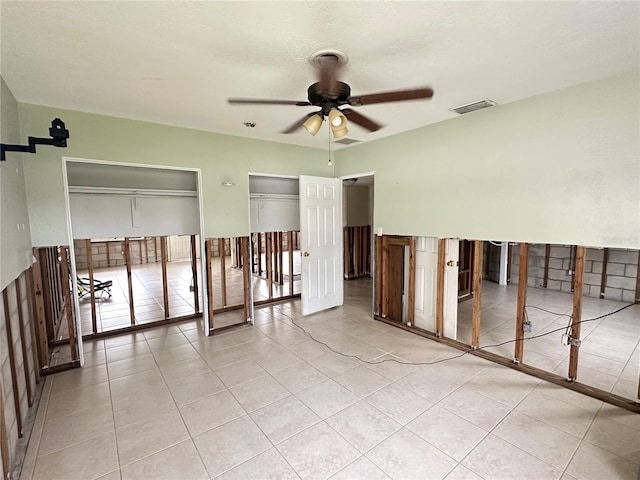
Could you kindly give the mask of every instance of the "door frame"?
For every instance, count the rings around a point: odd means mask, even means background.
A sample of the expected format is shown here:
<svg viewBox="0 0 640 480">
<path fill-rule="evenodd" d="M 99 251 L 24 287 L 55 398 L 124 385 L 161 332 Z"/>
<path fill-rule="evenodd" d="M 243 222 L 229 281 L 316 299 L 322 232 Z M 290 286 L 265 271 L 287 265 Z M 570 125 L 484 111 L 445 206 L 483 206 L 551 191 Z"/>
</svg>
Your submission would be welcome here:
<svg viewBox="0 0 640 480">
<path fill-rule="evenodd" d="M 252 236 L 251 219 L 251 202 L 250 179 L 252 176 L 294 179 L 299 182 L 300 175 L 292 175 L 268 173 L 249 171 L 247 174 L 247 228 L 249 240 L 249 258 L 253 258 L 253 243 L 251 240 Z M 255 323 L 255 304 L 254 293 L 255 285 L 258 280 L 253 274 L 251 264 L 250 266 L 250 290 L 249 294 L 251 323 L 253 326 Z M 291 272 L 291 281 L 293 281 L 293 272 Z"/>
<path fill-rule="evenodd" d="M 196 176 L 196 196 L 197 194 L 200 251 L 203 252 L 205 248 L 204 244 L 205 240 L 203 204 L 202 171 L 198 168 L 194 168 L 115 161 L 62 156 L 63 192 L 65 204 L 65 214 L 67 226 L 67 234 L 69 242 L 69 252 L 70 260 L 69 264 L 71 277 L 76 279 L 76 266 L 73 231 L 72 227 L 69 188 L 67 170 L 67 163 L 71 162 L 121 166 L 143 168 L 149 168 L 169 170 L 194 172 Z M 82 331 L 81 323 L 79 318 L 74 318 L 74 323 L 78 348 L 78 356 L 81 367 L 84 366 Z M 202 313 L 204 332 L 208 337 L 210 320 L 208 314 L 208 296 L 203 292 L 202 299 Z M 80 311 L 78 288 L 73 288 L 73 300 L 76 313 Z M 206 264 L 201 261 L 200 275 L 202 279 L 206 278 Z"/>
<path fill-rule="evenodd" d="M 378 239 L 378 235 L 382 235 L 382 230 L 376 235 L 375 220 L 375 209 L 376 205 L 375 198 L 375 186 L 376 182 L 375 171 L 368 171 L 370 172 L 355 173 L 336 177 L 341 180 L 342 192 L 343 225 L 340 228 L 344 228 L 344 222 L 346 222 L 346 214 L 345 210 L 346 206 L 346 195 L 344 183 L 344 180 L 352 179 L 356 179 L 369 176 L 373 177 L 373 188 L 371 202 L 371 239 L 370 243 L 371 247 L 371 266 L 370 271 L 372 279 L 371 298 L 371 314 L 374 315 L 376 310 L 376 289 L 377 267 L 375 259 L 375 255 Z M 342 254 L 344 255 L 344 244 Z"/>
</svg>

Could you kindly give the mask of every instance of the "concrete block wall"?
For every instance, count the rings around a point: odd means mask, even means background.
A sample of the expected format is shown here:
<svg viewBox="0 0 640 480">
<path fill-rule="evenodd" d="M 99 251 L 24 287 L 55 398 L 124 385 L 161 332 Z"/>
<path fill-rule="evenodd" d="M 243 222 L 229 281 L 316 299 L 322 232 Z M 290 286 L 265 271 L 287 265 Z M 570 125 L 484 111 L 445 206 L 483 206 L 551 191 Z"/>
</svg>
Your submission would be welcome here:
<svg viewBox="0 0 640 480">
<path fill-rule="evenodd" d="M 497 283 L 499 283 L 500 265 L 500 253 L 501 247 L 494 245 L 487 241 L 483 242 L 484 279 Z"/>
<path fill-rule="evenodd" d="M 18 397 L 23 425 L 29 410 L 26 381 L 30 382 L 31 392 L 35 391 L 36 368 L 38 368 L 35 364 L 32 338 L 31 333 L 31 322 L 35 321 L 31 318 L 27 296 L 26 279 L 25 273 L 6 287 L 9 303 L 9 318 L 13 341 L 13 352 L 15 364 Z M 10 460 L 15 461 L 19 435 L 9 354 L 9 347 L 7 331 L 7 319 L 5 313 L 4 304 L 0 308 L 0 386 L 2 393 L 5 419 L 8 435 Z M 23 316 L 23 322 L 25 333 L 24 341 L 26 345 L 26 360 L 23 356 L 18 311 L 18 300 L 16 296 L 16 282 L 20 282 L 21 303 Z M 25 379 L 24 365 L 25 359 L 28 365 L 29 377 Z M 29 434 L 25 430 L 25 435 Z"/>
<path fill-rule="evenodd" d="M 624 249 L 610 249 L 607 265 L 604 298 L 612 300 L 627 302 L 634 302 L 638 270 L 638 250 Z M 551 245 L 550 251 L 547 289 L 571 293 L 573 277 L 571 273 L 571 246 Z M 600 294 L 604 249 L 586 248 L 585 269 L 583 280 L 583 295 L 598 298 Z M 527 285 L 531 287 L 542 287 L 544 278 L 545 252 L 546 246 L 542 244 L 531 244 L 529 248 L 528 274 Z M 512 252 L 511 283 L 515 284 L 519 283 L 518 275 L 519 261 L 519 246 L 513 246 Z"/>
</svg>

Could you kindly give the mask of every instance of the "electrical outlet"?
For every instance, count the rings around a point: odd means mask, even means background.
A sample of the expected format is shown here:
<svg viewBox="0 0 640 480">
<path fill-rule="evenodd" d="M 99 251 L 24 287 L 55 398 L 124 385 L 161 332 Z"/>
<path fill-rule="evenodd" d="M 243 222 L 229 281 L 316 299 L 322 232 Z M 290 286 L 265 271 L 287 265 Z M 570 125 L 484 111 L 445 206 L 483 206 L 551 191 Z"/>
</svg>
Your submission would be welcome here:
<svg viewBox="0 0 640 480">
<path fill-rule="evenodd" d="M 570 336 L 567 334 L 563 334 L 561 340 L 561 344 L 567 346 L 565 345 L 569 345 L 570 341 Z"/>
<path fill-rule="evenodd" d="M 532 322 L 528 321 L 523 323 L 523 332 L 526 333 L 531 333 L 532 331 Z"/>
</svg>

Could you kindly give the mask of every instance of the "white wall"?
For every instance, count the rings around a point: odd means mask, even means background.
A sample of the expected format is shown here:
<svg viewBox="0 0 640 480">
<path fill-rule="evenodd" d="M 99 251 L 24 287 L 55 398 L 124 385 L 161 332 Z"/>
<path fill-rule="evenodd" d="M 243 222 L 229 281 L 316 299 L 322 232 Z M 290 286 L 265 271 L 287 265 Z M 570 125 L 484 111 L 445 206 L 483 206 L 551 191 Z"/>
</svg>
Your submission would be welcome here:
<svg viewBox="0 0 640 480">
<path fill-rule="evenodd" d="M 336 154 L 336 176 L 346 176 L 364 171 L 375 171 L 375 231 L 381 227 L 386 234 L 465 238 L 487 240 L 496 238 L 517 241 L 631 248 L 640 249 L 640 78 L 637 70 L 618 76 L 577 86 L 476 112 L 412 131 L 340 150 Z"/>
<path fill-rule="evenodd" d="M 361 226 L 370 224 L 370 209 L 369 186 L 345 186 L 346 218 L 346 226 Z"/>
<path fill-rule="evenodd" d="M 13 152 L 6 152 L 6 161 L 0 163 L 0 291 L 32 264 L 31 243 L 23 167 L 25 162 L 34 162 L 30 155 Z M 24 144 L 27 140 L 27 135 L 21 136 L 18 118 L 18 104 L 2 78 L 0 76 L 0 142 L 7 144 Z M 33 136 L 43 132 L 28 132 Z M 46 131 L 50 124 L 44 126 Z"/>
<path fill-rule="evenodd" d="M 70 193 L 70 202 L 72 229 L 74 239 L 122 237 L 188 235 L 199 234 L 198 202 L 196 197 L 140 197 L 136 199 L 130 196 L 119 196 Z"/>
<path fill-rule="evenodd" d="M 272 196 L 264 195 L 266 196 L 252 197 L 250 200 L 250 210 L 251 232 L 296 231 L 300 230 L 300 219 L 299 200 L 297 196 Z"/>
</svg>

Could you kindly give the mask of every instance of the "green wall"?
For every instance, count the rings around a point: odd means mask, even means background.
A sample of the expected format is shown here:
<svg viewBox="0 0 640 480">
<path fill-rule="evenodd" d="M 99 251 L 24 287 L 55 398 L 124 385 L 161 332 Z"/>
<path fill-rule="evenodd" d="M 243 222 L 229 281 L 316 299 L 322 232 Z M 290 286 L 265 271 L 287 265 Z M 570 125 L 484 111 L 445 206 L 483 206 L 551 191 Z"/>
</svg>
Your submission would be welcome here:
<svg viewBox="0 0 640 480">
<path fill-rule="evenodd" d="M 335 163 L 337 176 L 375 171 L 375 229 L 382 228 L 384 233 L 477 239 L 488 239 L 632 248 L 640 248 L 640 79 L 637 71 L 479 111 L 419 129 L 341 150 Z"/>
<path fill-rule="evenodd" d="M 26 156 L 19 153 L 7 152 L 6 156 L 7 160 L 0 163 L 0 290 L 3 289 L 32 264 L 31 244 L 22 159 Z M 0 76 L 0 143 L 9 144 L 26 144 L 27 137 L 21 138 L 18 116 L 18 105 L 13 95 Z"/>
<path fill-rule="evenodd" d="M 299 175 L 340 176 L 375 171 L 375 228 L 385 233 L 634 248 L 640 248 L 640 91 L 637 71 L 469 114 L 416 130 L 340 150 L 332 167 L 327 166 L 325 151 L 73 111 L 23 104 L 18 105 L 22 135 L 45 135 L 53 117 L 62 117 L 71 133 L 67 150 L 40 146 L 37 155 L 24 155 L 24 164 L 32 239 L 35 245 L 67 244 L 61 156 L 144 164 L 201 168 L 203 179 L 205 232 L 207 237 L 245 235 L 248 231 L 248 172 Z M 232 189 L 220 186 L 225 178 L 237 183 Z"/>
<path fill-rule="evenodd" d="M 39 147 L 37 155 L 25 156 L 25 172 L 33 242 L 36 246 L 67 244 L 68 240 L 63 187 L 63 157 L 70 157 L 140 164 L 200 168 L 202 173 L 205 236 L 210 237 L 247 235 L 249 231 L 248 172 L 290 175 L 304 174 L 322 176 L 333 176 L 333 167 L 327 166 L 327 151 L 275 143 L 100 115 L 27 104 L 19 104 L 21 128 L 24 134 L 46 136 L 51 120 L 56 117 L 62 118 L 70 132 L 67 148 Z M 220 186 L 227 178 L 237 184 L 232 188 Z"/>
</svg>

